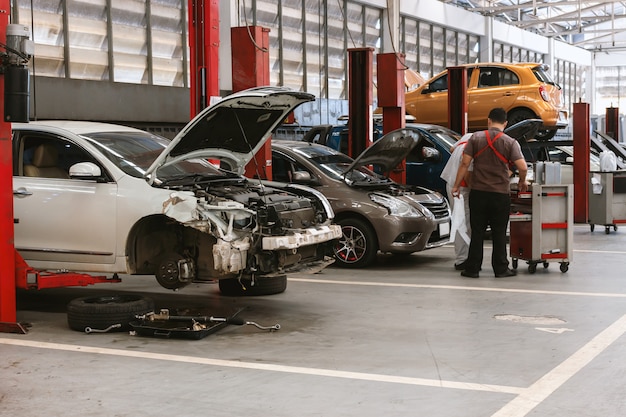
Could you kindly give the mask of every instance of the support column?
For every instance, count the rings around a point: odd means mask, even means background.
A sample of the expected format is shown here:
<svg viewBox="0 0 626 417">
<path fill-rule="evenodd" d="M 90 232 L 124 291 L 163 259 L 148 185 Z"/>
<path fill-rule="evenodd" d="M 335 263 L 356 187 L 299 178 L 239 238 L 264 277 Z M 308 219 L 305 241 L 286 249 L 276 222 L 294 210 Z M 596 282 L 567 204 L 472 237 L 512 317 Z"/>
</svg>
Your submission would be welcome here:
<svg viewBox="0 0 626 417">
<path fill-rule="evenodd" d="M 348 155 L 354 158 L 361 154 L 372 142 L 373 120 L 372 114 L 373 94 L 373 48 L 354 48 L 348 50 L 348 65 L 349 75 L 348 84 L 349 103 L 348 138 Z"/>
<path fill-rule="evenodd" d="M 270 85 L 269 50 L 269 33 L 270 29 L 258 26 L 250 26 L 248 27 L 231 27 L 232 57 L 232 90 L 236 92 L 255 87 Z M 265 144 L 248 164 L 244 174 L 249 178 L 272 179 L 271 162 L 271 138 Z"/>
<path fill-rule="evenodd" d="M 2 118 L 0 122 L 0 331 L 12 331 L 12 327 L 16 325 L 16 293 L 15 270 L 14 223 L 12 183 L 12 158 L 11 125 Z M 6 45 L 6 30 L 9 23 L 10 0 L 0 0 L 0 41 Z M 5 75 L 0 73 L 0 114 L 4 115 L 4 105 Z"/>
<path fill-rule="evenodd" d="M 605 133 L 619 143 L 619 108 L 611 107 L 606 109 L 605 118 Z"/>
<path fill-rule="evenodd" d="M 468 111 L 467 98 L 467 71 L 462 67 L 448 67 L 448 121 L 450 129 L 463 135 L 467 133 L 468 127 L 467 115 Z"/>
<path fill-rule="evenodd" d="M 190 108 L 191 118 L 195 117 L 198 113 L 210 104 L 210 98 L 220 96 L 219 81 L 219 46 L 220 42 L 219 31 L 219 0 L 189 0 L 188 6 L 189 14 L 190 76 Z"/>
<path fill-rule="evenodd" d="M 590 119 L 589 104 L 583 102 L 573 103 L 573 137 L 574 159 L 573 166 L 574 170 L 573 174 L 574 196 L 574 223 L 588 223 L 589 216 L 589 187 L 590 177 L 589 173 L 590 169 Z"/>
<path fill-rule="evenodd" d="M 397 53 L 377 54 L 377 81 L 378 104 L 383 110 L 383 134 L 405 127 L 405 92 L 404 73 L 406 66 L 404 63 L 405 55 Z M 392 171 L 390 176 L 395 182 L 406 184 L 406 164 L 403 160 L 401 164 Z"/>
</svg>

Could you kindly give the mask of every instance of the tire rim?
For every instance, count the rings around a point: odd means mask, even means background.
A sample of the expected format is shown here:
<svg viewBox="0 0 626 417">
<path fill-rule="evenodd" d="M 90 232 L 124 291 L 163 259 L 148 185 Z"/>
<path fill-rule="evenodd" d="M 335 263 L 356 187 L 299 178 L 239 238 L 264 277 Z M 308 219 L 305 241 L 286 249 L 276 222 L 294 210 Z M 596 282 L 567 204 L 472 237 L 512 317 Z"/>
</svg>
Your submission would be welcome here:
<svg viewBox="0 0 626 417">
<path fill-rule="evenodd" d="M 363 258 L 367 250 L 367 244 L 366 237 L 360 229 L 352 226 L 342 226 L 342 238 L 340 239 L 335 247 L 335 256 L 342 262 L 350 264 L 357 262 Z"/>
</svg>

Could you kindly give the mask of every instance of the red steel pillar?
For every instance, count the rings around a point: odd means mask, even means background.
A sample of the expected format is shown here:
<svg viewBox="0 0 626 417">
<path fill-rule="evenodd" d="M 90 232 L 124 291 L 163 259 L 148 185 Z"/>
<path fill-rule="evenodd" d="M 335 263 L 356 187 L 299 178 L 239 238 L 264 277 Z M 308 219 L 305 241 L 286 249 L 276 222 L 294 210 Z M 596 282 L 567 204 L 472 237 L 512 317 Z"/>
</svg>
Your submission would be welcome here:
<svg viewBox="0 0 626 417">
<path fill-rule="evenodd" d="M 589 206 L 590 158 L 590 112 L 588 103 L 579 102 L 573 104 L 573 136 L 574 158 L 573 165 L 574 171 L 573 175 L 574 197 L 574 223 L 588 223 Z"/>
<path fill-rule="evenodd" d="M 606 108 L 605 123 L 605 131 L 607 135 L 612 137 L 615 141 L 619 142 L 619 108 L 612 107 Z"/>
<path fill-rule="evenodd" d="M 190 108 L 191 118 L 195 117 L 199 112 L 210 104 L 210 97 L 220 95 L 219 84 L 219 0 L 189 0 L 188 8 L 189 14 L 190 78 Z"/>
<path fill-rule="evenodd" d="M 232 57 L 232 90 L 236 92 L 254 87 L 270 85 L 269 50 L 269 29 L 258 26 L 250 26 L 246 27 L 231 27 Z M 271 162 L 271 138 L 264 145 L 246 167 L 245 175 L 251 178 L 272 179 Z"/>
<path fill-rule="evenodd" d="M 11 124 L 0 118 L 0 331 L 11 331 L 11 327 L 16 325 L 16 292 L 15 269 L 14 226 L 12 183 L 12 157 L 11 134 Z M 10 0 L 0 0 L 0 41 L 6 45 L 6 30 L 9 23 Z M 0 114 L 4 115 L 4 88 L 5 76 L 0 73 Z"/>
<path fill-rule="evenodd" d="M 383 110 L 383 134 L 405 127 L 405 91 L 404 72 L 406 68 L 404 61 L 405 55 L 398 53 L 386 53 L 377 55 L 377 81 L 378 104 Z M 395 182 L 406 184 L 406 164 L 403 160 L 400 165 L 391 172 L 390 176 Z"/>
<path fill-rule="evenodd" d="M 349 111 L 348 130 L 348 153 L 352 158 L 359 156 L 372 142 L 373 120 L 372 112 L 373 96 L 373 54 L 374 48 L 354 48 L 348 50 L 348 71 L 349 75 L 348 80 Z"/>
<path fill-rule="evenodd" d="M 462 67 L 448 67 L 448 120 L 450 129 L 464 135 L 467 131 L 468 127 L 467 116 L 467 71 Z"/>
</svg>

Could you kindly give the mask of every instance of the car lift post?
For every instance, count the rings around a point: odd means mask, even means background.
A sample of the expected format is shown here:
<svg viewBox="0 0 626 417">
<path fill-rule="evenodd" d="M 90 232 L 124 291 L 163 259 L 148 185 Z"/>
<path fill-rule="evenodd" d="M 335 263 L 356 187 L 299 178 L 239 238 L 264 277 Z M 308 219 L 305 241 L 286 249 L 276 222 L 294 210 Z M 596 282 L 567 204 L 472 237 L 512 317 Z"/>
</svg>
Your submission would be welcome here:
<svg viewBox="0 0 626 417">
<path fill-rule="evenodd" d="M 573 103 L 573 139 L 574 157 L 573 166 L 574 170 L 573 174 L 574 194 L 574 223 L 580 223 L 587 224 L 589 219 L 589 203 L 590 161 L 590 121 L 589 104 L 583 102 Z"/>
<path fill-rule="evenodd" d="M 378 104 L 383 110 L 383 134 L 405 127 L 406 120 L 405 113 L 405 101 L 404 72 L 407 68 L 404 62 L 405 55 L 398 53 L 385 53 L 377 55 L 377 81 Z M 399 183 L 406 184 L 406 162 L 403 160 L 390 174 L 390 178 Z"/>
<path fill-rule="evenodd" d="M 450 129 L 463 135 L 468 131 L 467 112 L 467 71 L 462 67 L 448 67 L 448 120 Z"/>
<path fill-rule="evenodd" d="M 373 99 L 373 54 L 374 48 L 354 48 L 348 49 L 348 96 L 349 100 L 348 141 L 348 155 L 355 159 L 372 143 L 373 127 L 372 109 Z"/>
<path fill-rule="evenodd" d="M 231 28 L 232 78 L 232 91 L 236 92 L 255 87 L 270 85 L 269 48 L 269 33 L 270 29 L 258 26 L 248 26 Z M 245 171 L 245 176 L 251 178 L 272 179 L 271 137 L 247 165 Z"/>
<path fill-rule="evenodd" d="M 189 0 L 188 4 L 190 61 L 190 108 L 191 118 L 195 117 L 198 113 L 210 104 L 210 97 L 220 96 L 218 71 L 219 65 L 219 0 Z"/>
<path fill-rule="evenodd" d="M 0 328 L 0 332 L 26 333 L 25 329 L 16 321 L 16 296 L 15 271 L 14 225 L 12 185 L 12 165 L 11 124 L 3 118 L 0 122 Z M 10 0 L 0 0 L 0 41 L 6 45 L 6 31 L 9 23 L 10 7 Z M 0 73 L 0 114 L 4 115 L 4 104 L 5 77 L 4 73 Z"/>
<path fill-rule="evenodd" d="M 606 108 L 605 113 L 605 131 L 608 136 L 612 137 L 615 141 L 619 142 L 619 108 L 613 107 L 609 107 L 611 108 Z"/>
</svg>

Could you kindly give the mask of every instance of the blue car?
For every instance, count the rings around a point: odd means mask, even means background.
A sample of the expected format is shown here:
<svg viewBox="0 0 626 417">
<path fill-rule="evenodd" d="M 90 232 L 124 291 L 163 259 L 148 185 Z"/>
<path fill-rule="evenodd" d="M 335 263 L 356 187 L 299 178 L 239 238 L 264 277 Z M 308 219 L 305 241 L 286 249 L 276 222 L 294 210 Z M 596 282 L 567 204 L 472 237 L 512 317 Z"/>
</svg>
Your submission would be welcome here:
<svg viewBox="0 0 626 417">
<path fill-rule="evenodd" d="M 459 133 L 442 126 L 430 124 L 407 123 L 406 127 L 418 129 L 422 133 L 416 145 L 406 159 L 406 184 L 424 187 L 446 195 L 446 184 L 440 175 L 451 155 L 450 148 L 462 137 Z M 305 134 L 302 140 L 307 142 L 318 143 L 330 147 L 343 153 L 348 153 L 348 125 L 320 125 L 314 127 Z M 541 123 L 539 119 L 529 119 L 517 123 L 505 129 L 505 133 L 519 141 L 524 151 L 528 146 L 528 141 L 534 138 Z M 380 123 L 375 123 L 373 139 L 377 141 L 382 135 L 382 127 Z M 534 162 L 531 158 L 528 162 Z M 544 140 L 539 143 L 546 143 Z"/>
</svg>

